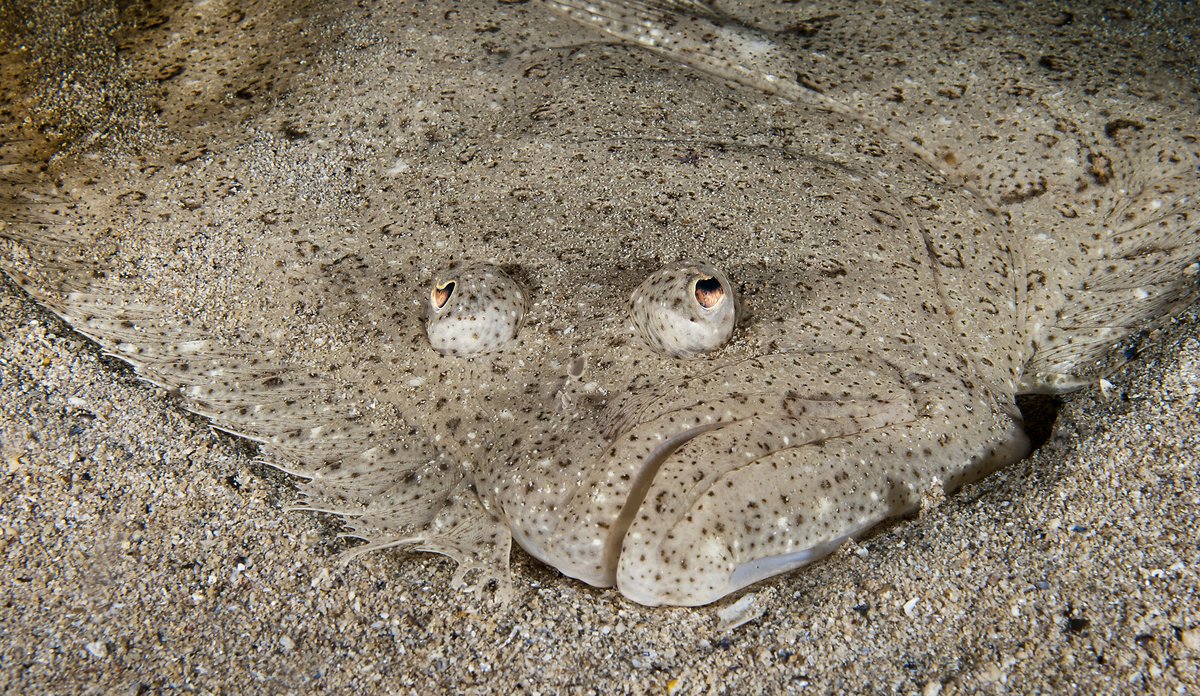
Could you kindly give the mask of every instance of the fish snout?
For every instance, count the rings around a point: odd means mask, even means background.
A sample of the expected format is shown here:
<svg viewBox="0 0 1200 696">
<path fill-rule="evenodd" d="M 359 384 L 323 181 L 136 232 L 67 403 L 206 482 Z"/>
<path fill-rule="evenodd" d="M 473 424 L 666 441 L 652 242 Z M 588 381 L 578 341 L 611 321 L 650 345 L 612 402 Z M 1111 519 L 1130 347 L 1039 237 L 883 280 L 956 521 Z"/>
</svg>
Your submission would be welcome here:
<svg viewBox="0 0 1200 696">
<path fill-rule="evenodd" d="M 879 430 L 907 427 L 915 413 L 905 401 L 821 403 L 820 415 L 810 412 L 800 417 L 783 413 L 747 417 L 692 437 L 663 460 L 630 517 L 620 548 L 614 582 L 626 597 L 643 604 L 704 605 L 759 580 L 806 564 L 830 552 L 848 538 L 890 516 L 920 494 L 916 487 L 906 488 L 884 475 L 880 451 L 884 446 Z"/>
<path fill-rule="evenodd" d="M 916 412 L 911 393 L 894 370 L 856 355 L 777 355 L 734 364 L 628 400 L 615 418 L 609 446 L 584 470 L 578 486 L 556 506 L 557 525 L 542 543 L 525 548 L 567 575 L 601 587 L 617 585 L 633 600 L 646 604 L 704 604 L 754 581 L 811 560 L 850 532 L 826 533 L 833 525 L 805 537 L 806 520 L 823 520 L 828 511 L 809 509 L 820 499 L 832 506 L 851 497 L 858 478 L 851 475 L 853 448 L 842 453 L 840 467 L 825 463 L 820 451 L 839 439 L 914 420 Z M 783 546 L 784 559 L 762 563 L 756 534 Z M 782 478 L 791 477 L 795 491 L 778 496 L 769 490 Z M 847 378 L 854 389 L 829 389 L 829 374 Z M 869 519 L 872 524 L 888 509 L 885 501 Z"/>
<path fill-rule="evenodd" d="M 1016 422 L 989 403 L 987 393 L 967 391 L 952 373 L 908 379 L 884 360 L 868 353 L 779 354 L 747 360 L 625 401 L 604 453 L 583 467 L 578 484 L 556 505 L 554 531 L 535 554 L 568 575 L 600 587 L 617 586 L 629 599 L 645 605 L 703 605 L 756 582 L 810 563 L 884 520 L 913 510 L 930 484 L 954 487 L 1025 455 L 1028 445 Z"/>
</svg>

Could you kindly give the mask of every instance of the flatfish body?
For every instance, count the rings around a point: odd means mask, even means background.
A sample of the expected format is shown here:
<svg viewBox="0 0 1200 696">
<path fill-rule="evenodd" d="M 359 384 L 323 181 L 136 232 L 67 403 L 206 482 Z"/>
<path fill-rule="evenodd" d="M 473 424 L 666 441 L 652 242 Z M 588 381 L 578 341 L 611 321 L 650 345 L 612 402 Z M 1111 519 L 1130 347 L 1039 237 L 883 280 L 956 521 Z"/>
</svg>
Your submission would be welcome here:
<svg viewBox="0 0 1200 696">
<path fill-rule="evenodd" d="M 37 5 L 31 11 L 61 46 L 12 31 L 38 57 L 6 56 L 2 266 L 33 298 L 224 430 L 258 442 L 265 460 L 304 479 L 299 507 L 339 515 L 365 551 L 397 546 L 446 554 L 460 563 L 454 582 L 495 580 L 507 592 L 511 541 L 566 574 L 646 604 L 703 604 L 816 559 L 886 519 L 911 512 L 930 488 L 954 488 L 1026 454 L 1016 394 L 1080 386 L 1114 343 L 1195 300 L 1198 240 L 1196 79 L 1163 48 L 1113 53 L 1088 9 L 1052 14 L 934 4 L 854 9 L 685 2 L 553 2 L 513 8 L 481 3 L 403 5 L 367 17 L 298 3 L 266 2 L 229 14 L 210 6 L 145 15 L 110 8 L 75 14 Z M 436 56 L 409 48 L 432 33 L 444 38 Z"/>
</svg>

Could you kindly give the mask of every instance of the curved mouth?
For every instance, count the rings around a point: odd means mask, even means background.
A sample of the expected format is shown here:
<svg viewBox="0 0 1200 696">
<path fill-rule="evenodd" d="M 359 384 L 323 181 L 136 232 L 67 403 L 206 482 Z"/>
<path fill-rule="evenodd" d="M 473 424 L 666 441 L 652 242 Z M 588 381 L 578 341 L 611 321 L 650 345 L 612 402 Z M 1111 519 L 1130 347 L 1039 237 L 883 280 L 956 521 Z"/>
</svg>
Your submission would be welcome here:
<svg viewBox="0 0 1200 696">
<path fill-rule="evenodd" d="M 773 354 L 731 365 L 648 392 L 635 393 L 613 408 L 607 447 L 581 466 L 580 483 L 551 510 L 556 525 L 539 541 L 517 538 L 531 553 L 568 575 L 597 586 L 615 586 L 620 565 L 641 562 L 640 558 L 625 559 L 633 546 L 645 554 L 648 542 L 682 544 L 684 539 L 672 539 L 676 525 L 688 523 L 695 507 L 705 500 L 721 501 L 735 517 L 754 501 L 733 500 L 725 490 L 713 490 L 718 481 L 727 481 L 741 472 L 809 446 L 819 448 L 832 441 L 916 418 L 913 395 L 896 370 L 879 360 L 832 354 Z M 739 524 L 739 518 L 722 520 L 731 530 Z"/>
<path fill-rule="evenodd" d="M 661 466 L 680 448 L 693 439 L 704 433 L 723 427 L 729 423 L 712 423 L 706 425 L 698 426 L 667 439 L 644 459 L 642 468 L 634 477 L 623 506 L 615 521 L 610 528 L 604 547 L 602 562 L 603 566 L 612 569 L 614 574 L 624 540 L 629 528 L 640 509 Z"/>
<path fill-rule="evenodd" d="M 689 506 L 678 508 L 673 503 L 678 500 L 696 500 L 720 478 L 788 450 L 819 445 L 912 419 L 914 413 L 906 399 L 865 401 L 803 398 L 793 393 L 787 393 L 772 405 L 764 395 L 745 400 L 758 405 L 742 412 L 725 403 L 713 412 L 714 422 L 693 426 L 662 440 L 655 449 L 641 459 L 640 468 L 632 479 L 623 506 L 609 530 L 604 546 L 603 565 L 615 572 L 631 527 L 639 516 L 648 521 L 651 517 L 685 513 Z M 671 411 L 637 425 L 619 437 L 648 437 L 662 426 L 662 420 L 685 420 L 681 414 L 709 411 L 710 404 L 701 403 L 681 411 Z M 660 479 L 665 466 L 671 471 Z M 739 398 L 737 406 L 745 406 Z"/>
</svg>

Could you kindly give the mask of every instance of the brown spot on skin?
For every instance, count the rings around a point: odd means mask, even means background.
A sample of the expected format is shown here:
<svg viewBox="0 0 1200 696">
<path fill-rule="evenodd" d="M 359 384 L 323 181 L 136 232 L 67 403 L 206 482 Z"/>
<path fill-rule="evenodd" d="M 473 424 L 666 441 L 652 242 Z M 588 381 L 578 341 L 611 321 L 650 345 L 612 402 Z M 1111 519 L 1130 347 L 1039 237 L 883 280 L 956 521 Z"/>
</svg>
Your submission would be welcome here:
<svg viewBox="0 0 1200 696">
<path fill-rule="evenodd" d="M 1089 166 L 1088 172 L 1097 184 L 1104 185 L 1108 183 L 1114 176 L 1112 161 L 1108 156 L 1102 153 L 1098 153 L 1090 152 L 1087 157 L 1087 161 Z"/>
<path fill-rule="evenodd" d="M 1139 132 L 1145 128 L 1145 124 L 1129 119 L 1119 118 L 1108 121 L 1105 125 L 1104 132 L 1107 137 L 1114 140 L 1130 131 Z"/>
</svg>

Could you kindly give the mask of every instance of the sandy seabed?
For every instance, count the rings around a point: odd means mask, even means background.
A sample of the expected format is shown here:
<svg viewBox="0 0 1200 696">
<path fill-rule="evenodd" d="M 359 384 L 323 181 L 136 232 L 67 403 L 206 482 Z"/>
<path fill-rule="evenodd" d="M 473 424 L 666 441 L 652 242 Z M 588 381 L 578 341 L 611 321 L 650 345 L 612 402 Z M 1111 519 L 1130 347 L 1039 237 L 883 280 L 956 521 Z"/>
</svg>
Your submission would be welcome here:
<svg viewBox="0 0 1200 696">
<path fill-rule="evenodd" d="M 6 693 L 144 693 L 178 689 L 203 692 L 555 693 L 970 692 L 1195 692 L 1200 689 L 1200 317 L 1196 307 L 1136 343 L 1136 358 L 1106 380 L 1065 399 L 1048 442 L 1028 458 L 802 571 L 762 583 L 711 608 L 648 608 L 570 580 L 514 550 L 515 599 L 505 605 L 447 588 L 454 564 L 436 557 L 385 551 L 343 564 L 338 556 L 348 547 L 329 518 L 283 509 L 296 493 L 291 479 L 255 461 L 255 449 L 182 410 L 175 396 L 145 384 L 3 279 L 0 294 L 0 690 Z M 727 631 L 719 613 L 741 600 L 760 616 Z"/>
<path fill-rule="evenodd" d="M 609 591 L 586 588 L 515 552 L 516 598 L 508 606 L 446 588 L 453 564 L 428 556 L 381 552 L 342 566 L 336 526 L 313 515 L 282 510 L 294 491 L 288 479 L 255 462 L 252 447 L 217 433 L 23 297 L 6 280 L 0 299 L 0 560 L 3 576 L 0 689 L 8 693 L 140 692 L 181 688 L 206 692 L 353 690 L 396 692 L 454 691 L 744 693 L 785 690 L 951 693 L 959 691 L 1194 691 L 1200 683 L 1200 481 L 1200 342 L 1196 309 L 1139 344 L 1137 359 L 1099 386 L 1067 398 L 1050 441 L 1032 457 L 961 491 L 918 518 L 894 525 L 814 566 L 751 589 L 762 616 L 730 631 L 720 631 L 717 607 L 696 609 L 642 608 Z"/>
</svg>

